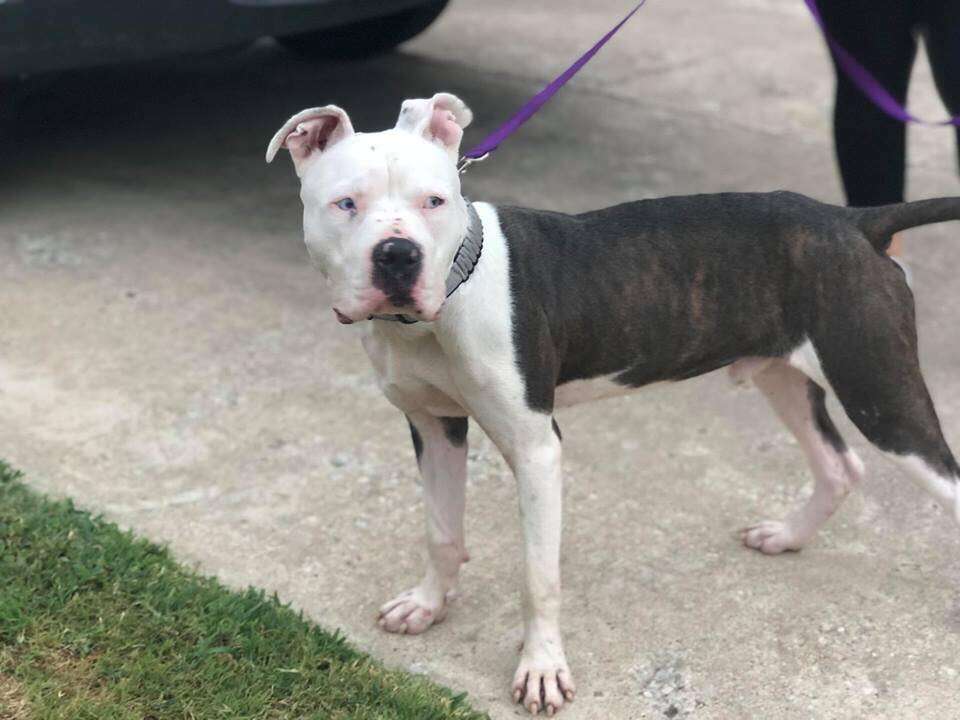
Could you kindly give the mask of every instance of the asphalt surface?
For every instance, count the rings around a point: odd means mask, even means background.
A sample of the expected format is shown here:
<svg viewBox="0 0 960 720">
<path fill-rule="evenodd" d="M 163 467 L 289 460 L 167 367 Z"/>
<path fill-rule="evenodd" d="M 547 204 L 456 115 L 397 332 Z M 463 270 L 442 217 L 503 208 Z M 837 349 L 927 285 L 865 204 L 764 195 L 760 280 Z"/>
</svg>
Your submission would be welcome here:
<svg viewBox="0 0 960 720">
<path fill-rule="evenodd" d="M 172 548 L 179 557 L 233 585 L 266 587 L 383 659 L 448 683 L 496 718 L 515 717 L 507 698 L 520 636 L 520 543 L 514 484 L 489 442 L 473 428 L 466 532 L 472 558 L 447 621 L 417 638 L 383 634 L 374 623 L 377 606 L 419 578 L 423 527 L 413 457 L 404 419 L 377 392 L 355 329 L 338 326 L 301 242 L 297 182 L 287 161 L 263 165 L 264 145 L 287 116 L 304 107 L 334 102 L 348 109 L 359 130 L 392 127 L 402 99 L 446 90 L 460 95 L 476 112 L 465 141 L 476 142 L 604 32 L 627 8 L 624 2 L 455 2 L 431 30 L 395 54 L 360 63 L 310 64 L 266 42 L 241 52 L 63 74 L 6 88 L 0 157 L 0 452 L 38 488 L 75 501 Z M 840 428 L 868 463 L 868 479 L 810 546 L 797 554 L 768 558 L 740 546 L 736 530 L 757 519 L 780 517 L 809 493 L 809 477 L 797 448 L 755 391 L 734 389 L 722 373 L 561 412 L 565 440 L 564 621 L 567 654 L 580 691 L 567 718 L 899 718 L 960 716 L 960 627 L 958 531 L 951 519 L 869 448 L 833 404 Z M 618 38 L 495 158 L 469 172 L 464 189 L 473 198 L 576 212 L 635 198 L 706 191 L 792 189 L 829 201 L 840 201 L 830 142 L 831 73 L 822 43 L 799 0 L 652 0 Z M 957 226 L 911 232 L 906 249 L 916 277 L 922 362 L 949 441 L 960 448 L 960 349 Z M 910 196 L 956 194 L 955 153 L 950 130 L 911 130 Z M 925 64 L 920 64 L 911 103 L 921 114 L 942 116 Z"/>
</svg>

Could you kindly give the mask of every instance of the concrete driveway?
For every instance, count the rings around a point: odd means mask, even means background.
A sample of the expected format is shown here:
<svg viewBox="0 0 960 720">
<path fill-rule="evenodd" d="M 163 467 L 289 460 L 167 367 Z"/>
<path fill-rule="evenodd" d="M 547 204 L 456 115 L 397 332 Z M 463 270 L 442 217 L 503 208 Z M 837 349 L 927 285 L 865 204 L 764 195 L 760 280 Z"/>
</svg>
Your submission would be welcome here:
<svg viewBox="0 0 960 720">
<path fill-rule="evenodd" d="M 436 26 L 399 53 L 359 64 L 308 64 L 264 43 L 241 53 L 64 74 L 21 87 L 0 131 L 0 455 L 27 472 L 28 482 L 172 546 L 178 556 L 231 584 L 267 587 L 377 656 L 463 690 L 495 719 L 516 716 L 507 694 L 520 635 L 519 536 L 514 484 L 489 442 L 473 428 L 467 525 L 471 559 L 448 621 L 418 638 L 383 635 L 373 623 L 377 606 L 420 575 L 422 526 L 414 463 L 404 420 L 377 392 L 354 329 L 337 325 L 301 243 L 298 190 L 289 162 L 263 165 L 264 144 L 285 118 L 304 107 L 335 101 L 348 109 L 360 130 L 392 126 L 401 100 L 448 89 L 466 99 L 478 117 L 466 140 L 476 142 L 612 24 L 627 8 L 621 1 L 472 2 L 456 0 Z M 689 382 L 563 412 L 566 471 L 564 606 L 567 652 L 580 690 L 567 718 L 907 718 L 960 716 L 959 530 L 931 501 L 872 452 L 844 418 L 840 427 L 868 462 L 869 478 L 813 544 L 799 554 L 770 558 L 740 547 L 735 532 L 750 521 L 782 515 L 810 490 L 799 452 L 754 391 L 735 390 L 716 373 Z M 829 141 L 831 75 L 821 42 L 798 0 L 660 0 L 649 4 L 581 77 L 491 160 L 466 176 L 466 192 L 474 198 L 576 211 L 641 197 L 702 191 L 792 189 L 834 202 L 840 199 Z M 922 361 L 949 440 L 960 450 L 959 246 L 954 225 L 914 232 L 907 243 L 917 282 Z M 957 193 L 950 131 L 912 130 L 911 196 Z M 925 65 L 919 69 L 913 105 L 926 114 L 941 115 Z"/>
</svg>

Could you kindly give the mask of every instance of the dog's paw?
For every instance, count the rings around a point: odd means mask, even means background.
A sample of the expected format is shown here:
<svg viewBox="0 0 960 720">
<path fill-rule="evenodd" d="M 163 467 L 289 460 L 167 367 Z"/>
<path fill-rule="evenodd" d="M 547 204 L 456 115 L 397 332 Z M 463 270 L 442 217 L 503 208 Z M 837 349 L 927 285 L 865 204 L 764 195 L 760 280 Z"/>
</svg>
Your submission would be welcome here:
<svg viewBox="0 0 960 720">
<path fill-rule="evenodd" d="M 553 716 L 565 703 L 574 700 L 575 686 L 565 659 L 553 660 L 524 652 L 519 664 L 511 687 L 513 700 L 523 705 L 531 714 L 535 715 L 542 711 L 549 716 Z"/>
<path fill-rule="evenodd" d="M 779 554 L 785 551 L 796 551 L 800 550 L 806 539 L 799 536 L 787 522 L 777 521 L 765 521 L 741 530 L 741 538 L 745 546 L 752 548 L 769 555 Z"/>
<path fill-rule="evenodd" d="M 402 593 L 386 603 L 380 608 L 378 616 L 378 625 L 388 632 L 403 634 L 420 634 L 432 625 L 442 622 L 446 615 L 446 597 L 441 593 L 438 597 L 419 586 Z"/>
</svg>

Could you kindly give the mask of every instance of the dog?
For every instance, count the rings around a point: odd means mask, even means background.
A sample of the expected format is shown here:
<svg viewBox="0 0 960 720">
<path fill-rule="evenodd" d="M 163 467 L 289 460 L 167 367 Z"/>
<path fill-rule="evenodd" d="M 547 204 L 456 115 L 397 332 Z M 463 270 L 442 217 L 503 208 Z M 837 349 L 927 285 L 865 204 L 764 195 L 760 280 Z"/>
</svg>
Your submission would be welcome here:
<svg viewBox="0 0 960 720">
<path fill-rule="evenodd" d="M 803 547 L 863 477 L 863 465 L 826 413 L 825 394 L 832 391 L 858 430 L 960 519 L 957 484 L 960 469 L 944 438 L 919 366 L 913 297 L 903 267 L 884 253 L 895 231 L 960 218 L 960 197 L 858 209 L 827 205 L 794 193 L 729 193 L 643 200 L 576 215 L 470 202 L 462 196 L 457 161 L 460 142 L 473 114 L 458 97 L 440 92 L 431 98 L 404 101 L 395 128 L 376 133 L 356 133 L 346 112 L 332 105 L 302 111 L 288 120 L 268 144 L 267 162 L 286 147 L 300 179 L 305 244 L 331 289 L 333 312 L 341 323 L 367 322 L 363 343 L 384 394 L 407 417 L 422 478 L 427 527 L 427 563 L 421 583 L 382 605 L 378 623 L 388 632 L 415 634 L 444 619 L 461 564 L 468 559 L 463 528 L 468 418 L 473 418 L 494 442 L 516 476 L 524 540 L 524 638 L 511 696 L 531 713 L 554 714 L 576 694 L 560 632 L 561 434 L 553 416 L 555 408 L 691 377 L 727 366 L 736 382 L 754 382 L 803 449 L 816 483 L 811 498 L 782 521 L 765 521 L 742 531 L 744 545 L 770 555 Z"/>
</svg>

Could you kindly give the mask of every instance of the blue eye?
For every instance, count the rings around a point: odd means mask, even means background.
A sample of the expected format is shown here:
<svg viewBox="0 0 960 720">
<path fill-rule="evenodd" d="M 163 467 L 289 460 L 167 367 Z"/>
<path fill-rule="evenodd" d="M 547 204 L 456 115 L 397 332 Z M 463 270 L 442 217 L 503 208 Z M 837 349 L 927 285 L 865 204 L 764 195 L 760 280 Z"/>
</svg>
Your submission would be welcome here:
<svg viewBox="0 0 960 720">
<path fill-rule="evenodd" d="M 356 206 L 355 202 L 351 197 L 346 197 L 336 202 L 335 205 L 340 209 L 344 211 L 356 211 Z"/>
<path fill-rule="evenodd" d="M 444 204 L 445 200 L 437 196 L 429 196 L 425 202 L 424 207 L 430 209 L 436 208 Z"/>
</svg>

